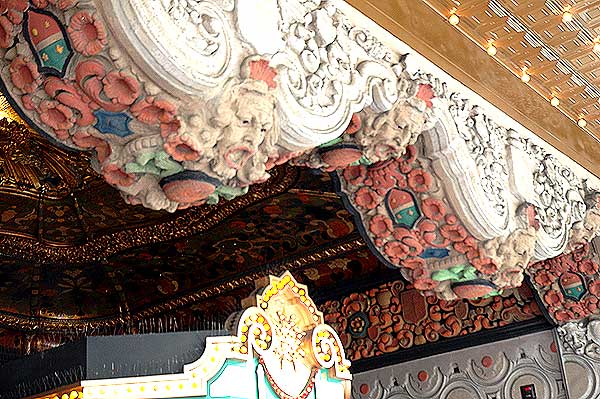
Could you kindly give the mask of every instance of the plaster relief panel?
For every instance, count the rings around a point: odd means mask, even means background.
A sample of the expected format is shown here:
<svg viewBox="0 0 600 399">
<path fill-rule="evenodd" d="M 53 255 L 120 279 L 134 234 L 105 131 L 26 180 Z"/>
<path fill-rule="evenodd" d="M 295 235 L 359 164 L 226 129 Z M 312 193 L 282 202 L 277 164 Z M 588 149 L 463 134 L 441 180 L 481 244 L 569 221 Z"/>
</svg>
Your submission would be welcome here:
<svg viewBox="0 0 600 399">
<path fill-rule="evenodd" d="M 592 317 L 578 322 L 570 322 L 558 328 L 558 334 L 561 344 L 562 359 L 569 392 L 571 398 L 586 399 L 594 399 L 600 397 L 600 321 L 596 315 Z"/>
<path fill-rule="evenodd" d="M 532 384 L 539 399 L 567 399 L 559 356 L 552 331 L 547 331 L 487 345 L 480 346 L 375 370 L 355 375 L 353 383 L 353 397 L 357 399 L 423 399 L 427 398 L 446 399 L 511 399 L 521 397 L 521 388 Z"/>
</svg>

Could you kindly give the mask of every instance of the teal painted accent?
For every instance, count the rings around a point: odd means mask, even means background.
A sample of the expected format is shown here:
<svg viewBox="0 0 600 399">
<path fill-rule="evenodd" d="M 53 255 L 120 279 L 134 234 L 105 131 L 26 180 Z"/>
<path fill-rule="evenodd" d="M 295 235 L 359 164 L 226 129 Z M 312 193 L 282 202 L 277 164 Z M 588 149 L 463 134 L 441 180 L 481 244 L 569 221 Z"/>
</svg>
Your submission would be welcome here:
<svg viewBox="0 0 600 399">
<path fill-rule="evenodd" d="M 181 164 L 175 161 L 165 151 L 161 150 L 156 152 L 148 152 L 138 155 L 135 162 L 127 163 L 124 170 L 128 173 L 153 174 L 162 177 L 171 176 L 184 170 Z"/>
<path fill-rule="evenodd" d="M 577 301 L 581 300 L 581 298 L 585 295 L 586 291 L 583 286 L 584 285 L 576 285 L 578 286 L 570 287 L 565 289 L 565 296 L 569 297 Z"/>
<path fill-rule="evenodd" d="M 319 146 L 319 148 L 324 148 L 332 146 L 339 143 L 343 141 L 342 137 L 341 136 L 328 142 L 324 143 Z"/>
<path fill-rule="evenodd" d="M 418 209 L 414 206 L 408 208 L 400 210 L 394 214 L 397 224 L 405 225 L 409 226 L 413 226 L 420 217 L 420 213 Z"/>
<path fill-rule="evenodd" d="M 64 38 L 63 38 L 47 46 L 39 51 L 41 62 L 43 66 L 55 69 L 62 72 L 66 65 L 70 53 L 68 49 L 67 44 Z M 58 50 L 62 48 L 62 52 Z"/>
<path fill-rule="evenodd" d="M 476 269 L 470 265 L 458 265 L 448 269 L 436 271 L 432 273 L 431 278 L 436 281 L 445 281 L 449 280 L 453 281 L 458 282 L 470 281 L 478 278 L 476 273 Z"/>
<path fill-rule="evenodd" d="M 232 359 L 227 359 L 224 364 L 216 375 L 208 381 L 208 395 L 204 399 L 258 399 L 258 392 L 256 388 L 252 389 L 252 387 L 246 387 L 249 394 L 251 394 L 254 390 L 254 395 L 242 397 L 238 396 L 213 396 L 212 391 L 212 385 L 216 383 L 222 376 L 226 370 L 231 367 L 237 368 L 239 373 L 248 373 L 252 370 L 248 367 L 248 363 L 240 360 Z"/>
<path fill-rule="evenodd" d="M 219 198 L 223 198 L 226 200 L 230 200 L 234 198 L 238 197 L 247 193 L 250 187 L 239 188 L 231 187 L 222 185 L 217 187 L 214 193 L 209 196 L 207 200 L 207 204 L 213 205 L 219 203 Z"/>
</svg>

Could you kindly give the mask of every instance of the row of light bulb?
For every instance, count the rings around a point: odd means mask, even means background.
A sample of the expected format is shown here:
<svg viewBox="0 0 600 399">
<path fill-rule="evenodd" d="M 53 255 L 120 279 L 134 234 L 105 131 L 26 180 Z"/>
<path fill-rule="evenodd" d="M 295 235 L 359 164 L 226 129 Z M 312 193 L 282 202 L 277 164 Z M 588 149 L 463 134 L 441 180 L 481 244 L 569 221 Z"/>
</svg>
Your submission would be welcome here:
<svg viewBox="0 0 600 399">
<path fill-rule="evenodd" d="M 498 50 L 491 38 L 485 46 L 487 54 L 493 57 L 496 55 Z M 563 23 L 571 22 L 573 19 L 573 14 L 569 5 L 563 11 L 562 19 Z M 448 18 L 448 22 L 453 26 L 459 25 L 460 17 L 456 14 L 456 10 L 452 10 Z M 531 79 L 531 76 L 528 71 L 528 67 L 523 67 L 520 73 L 520 78 L 522 82 L 529 83 Z M 550 100 L 551 105 L 558 108 L 560 104 L 560 100 L 556 96 L 552 96 Z M 594 42 L 593 51 L 600 53 L 600 36 Z M 582 117 L 580 117 L 577 122 L 579 127 L 584 128 L 587 126 L 587 121 Z"/>
</svg>

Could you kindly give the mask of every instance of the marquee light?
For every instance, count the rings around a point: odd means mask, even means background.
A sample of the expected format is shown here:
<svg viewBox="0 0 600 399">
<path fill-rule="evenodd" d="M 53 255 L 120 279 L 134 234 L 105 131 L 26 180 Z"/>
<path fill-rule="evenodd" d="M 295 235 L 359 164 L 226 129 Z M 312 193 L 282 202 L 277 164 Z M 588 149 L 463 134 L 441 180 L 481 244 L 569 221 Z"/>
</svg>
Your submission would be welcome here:
<svg viewBox="0 0 600 399">
<path fill-rule="evenodd" d="M 308 293 L 306 286 L 297 283 L 287 271 L 281 278 L 271 277 L 260 294 L 242 301 L 246 309 L 237 320 L 237 335 L 227 337 L 208 337 L 204 354 L 197 361 L 185 366 L 183 373 L 156 376 L 83 381 L 82 385 L 85 393 L 85 399 L 147 399 L 197 397 L 215 396 L 255 398 L 262 397 L 268 392 L 274 392 L 280 399 L 307 398 L 314 393 L 315 399 L 349 399 L 350 363 L 345 357 L 343 347 L 335 330 L 324 324 L 323 314 L 319 311 Z"/>
</svg>

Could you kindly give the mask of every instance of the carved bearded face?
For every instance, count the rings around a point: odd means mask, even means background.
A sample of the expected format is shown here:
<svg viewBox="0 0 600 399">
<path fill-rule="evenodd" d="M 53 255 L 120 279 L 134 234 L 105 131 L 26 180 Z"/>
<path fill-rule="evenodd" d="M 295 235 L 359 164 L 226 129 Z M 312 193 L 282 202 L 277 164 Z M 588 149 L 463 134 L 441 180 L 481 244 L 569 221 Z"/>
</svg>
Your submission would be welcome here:
<svg viewBox="0 0 600 399">
<path fill-rule="evenodd" d="M 365 148 L 366 156 L 373 162 L 399 157 L 405 152 L 406 146 L 414 143 L 420 132 L 424 129 L 425 119 L 422 112 L 420 112 L 408 104 L 402 103 L 398 103 L 388 112 L 382 115 L 377 116 L 364 131 L 357 134 L 360 144 Z"/>
<path fill-rule="evenodd" d="M 220 113 L 216 123 L 223 129 L 222 136 L 216 146 L 216 156 L 223 159 L 228 168 L 240 170 L 248 161 L 254 155 L 261 149 L 261 145 L 268 147 L 273 146 L 278 137 L 274 122 L 275 100 L 268 92 L 268 88 L 261 82 L 244 82 L 232 90 L 231 98 L 219 107 Z"/>
</svg>

